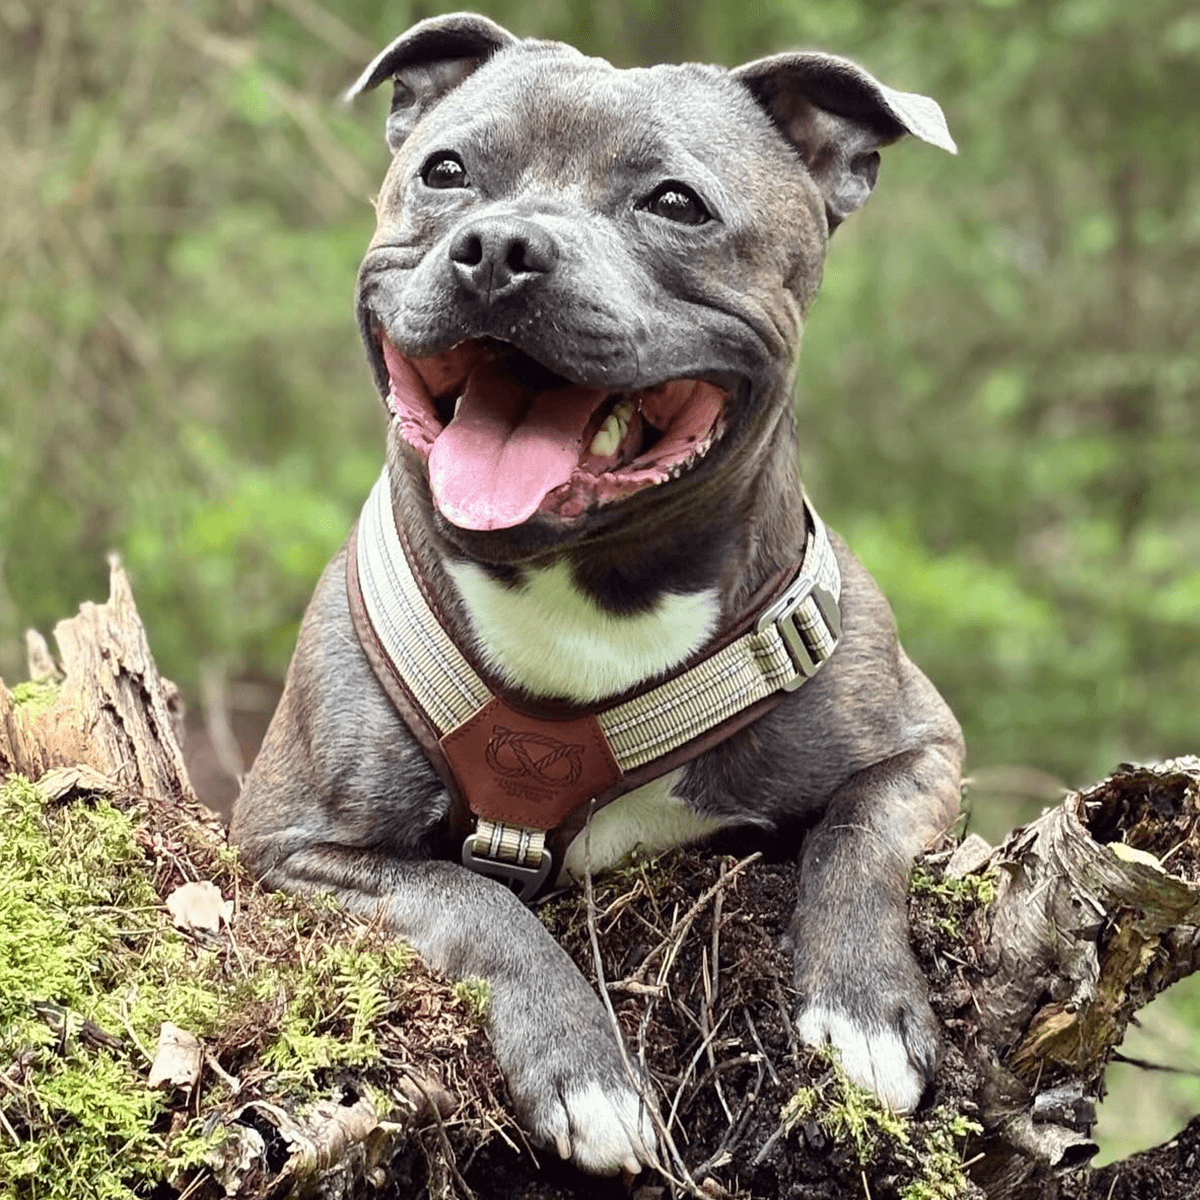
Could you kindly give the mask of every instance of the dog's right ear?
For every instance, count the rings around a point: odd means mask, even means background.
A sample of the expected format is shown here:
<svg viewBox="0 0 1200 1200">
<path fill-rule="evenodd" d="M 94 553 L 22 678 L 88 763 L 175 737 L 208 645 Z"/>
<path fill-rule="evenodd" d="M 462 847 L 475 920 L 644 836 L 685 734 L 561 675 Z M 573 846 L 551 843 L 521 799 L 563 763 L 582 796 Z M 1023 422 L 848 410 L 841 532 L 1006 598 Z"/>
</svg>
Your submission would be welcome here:
<svg viewBox="0 0 1200 1200">
<path fill-rule="evenodd" d="M 419 119 L 449 92 L 458 86 L 496 51 L 517 41 L 516 37 L 489 19 L 475 14 L 457 13 L 423 20 L 393 42 L 375 58 L 345 95 L 346 103 L 390 77 L 393 82 L 393 99 L 386 125 L 386 141 L 393 153 L 397 152 Z"/>
</svg>

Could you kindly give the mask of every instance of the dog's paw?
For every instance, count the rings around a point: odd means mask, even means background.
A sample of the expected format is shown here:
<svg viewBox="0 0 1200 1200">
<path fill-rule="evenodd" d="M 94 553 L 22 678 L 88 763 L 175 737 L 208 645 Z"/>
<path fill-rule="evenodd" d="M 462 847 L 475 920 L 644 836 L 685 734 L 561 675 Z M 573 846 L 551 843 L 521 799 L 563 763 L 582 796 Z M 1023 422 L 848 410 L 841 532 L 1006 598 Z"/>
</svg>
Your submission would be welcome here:
<svg viewBox="0 0 1200 1200">
<path fill-rule="evenodd" d="M 915 1109 L 939 1062 L 940 1040 L 937 1020 L 923 996 L 903 1002 L 890 1021 L 869 1003 L 856 1015 L 831 1000 L 818 998 L 801 1006 L 795 1027 L 800 1038 L 812 1046 L 832 1045 L 839 1053 L 841 1064 L 849 1079 L 874 1093 L 892 1112 L 905 1113 Z"/>
<path fill-rule="evenodd" d="M 612 1175 L 623 1170 L 635 1175 L 645 1167 L 657 1165 L 657 1140 L 646 1101 L 630 1086 L 611 1083 L 605 1086 L 592 1081 L 566 1085 L 550 1095 L 538 1097 L 531 1111 L 526 1107 L 525 1122 L 534 1137 L 583 1170 L 596 1175 Z"/>
<path fill-rule="evenodd" d="M 657 1166 L 657 1144 L 651 1110 L 654 1101 L 649 1086 L 638 1087 L 626 1071 L 621 1049 L 603 1006 L 573 966 L 552 979 L 555 958 L 543 964 L 542 991 L 501 985 L 494 990 L 489 1033 L 498 1064 L 504 1074 L 518 1119 L 537 1141 L 589 1173 L 609 1176 L 623 1170 L 636 1174 L 645 1166 Z"/>
</svg>

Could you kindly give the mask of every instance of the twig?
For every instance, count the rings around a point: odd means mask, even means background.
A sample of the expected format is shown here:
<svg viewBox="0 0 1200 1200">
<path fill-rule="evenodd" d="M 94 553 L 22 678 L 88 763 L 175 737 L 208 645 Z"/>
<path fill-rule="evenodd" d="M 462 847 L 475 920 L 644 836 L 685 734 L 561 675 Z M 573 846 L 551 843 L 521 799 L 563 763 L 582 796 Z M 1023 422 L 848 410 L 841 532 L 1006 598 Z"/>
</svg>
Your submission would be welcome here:
<svg viewBox="0 0 1200 1200">
<path fill-rule="evenodd" d="M 703 947 L 701 976 L 704 995 L 701 1007 L 700 1019 L 702 1028 L 706 1029 L 711 1026 L 712 1010 L 712 1002 L 716 989 L 711 980 L 707 949 Z M 734 1117 L 720 1085 L 719 1075 L 715 1073 L 716 1063 L 711 1037 L 706 1037 L 705 1042 L 706 1054 L 714 1080 L 714 1090 L 728 1121 L 733 1123 Z"/>
<path fill-rule="evenodd" d="M 684 1090 L 699 1060 L 707 1051 L 712 1038 L 714 1038 L 723 1020 L 723 1016 L 716 1026 L 701 1043 L 693 1055 L 681 1078 L 675 1095 L 667 1122 L 668 1126 L 675 1122 Z"/>
<path fill-rule="evenodd" d="M 731 867 L 693 903 L 681 919 L 673 921 L 670 934 L 649 952 L 634 977 L 642 976 L 649 969 L 649 965 L 659 952 L 668 951 L 660 972 L 660 980 L 668 973 L 692 924 L 709 902 L 748 867 L 761 858 L 761 852 L 755 852 Z"/>
<path fill-rule="evenodd" d="M 752 1168 L 759 1166 L 780 1139 L 786 1135 L 786 1127 L 781 1123 L 766 1140 L 760 1148 L 751 1163 Z"/>
<path fill-rule="evenodd" d="M 205 1061 L 209 1067 L 226 1085 L 232 1094 L 236 1095 L 240 1093 L 242 1086 L 241 1080 L 231 1075 L 222 1068 L 216 1054 L 206 1048 L 204 1054 Z"/>
<path fill-rule="evenodd" d="M 429 1092 L 420 1076 L 410 1067 L 402 1065 L 403 1072 L 421 1093 L 433 1117 L 436 1130 L 444 1152 L 446 1165 L 462 1191 L 467 1200 L 475 1200 L 475 1194 L 463 1177 L 457 1165 L 456 1156 L 451 1143 L 439 1108 L 434 1097 Z"/>
<path fill-rule="evenodd" d="M 787 1036 L 790 1054 L 795 1065 L 799 1063 L 799 1042 L 790 1018 L 786 1001 L 781 988 L 777 980 L 772 979 L 772 985 L 779 1014 Z"/>
<path fill-rule="evenodd" d="M 748 1094 L 737 1119 L 729 1124 L 717 1147 L 707 1160 L 696 1169 L 695 1174 L 701 1177 L 718 1165 L 718 1161 L 724 1157 L 732 1157 L 758 1102 L 765 1073 L 761 1058 L 757 1063 L 757 1076 L 755 1084 Z M 748 1055 L 721 1066 L 739 1064 L 750 1060 Z"/>
<path fill-rule="evenodd" d="M 214 1177 L 210 1169 L 204 1168 L 192 1179 L 178 1196 L 178 1200 L 190 1200 L 190 1197 L 201 1191 Z"/>
<path fill-rule="evenodd" d="M 0 1109 L 0 1124 L 10 1136 L 17 1147 L 20 1147 L 22 1143 L 17 1133 L 6 1117 L 2 1109 Z"/>
<path fill-rule="evenodd" d="M 703 1199 L 704 1195 L 689 1172 L 671 1136 L 669 1128 L 663 1121 L 652 1096 L 647 1094 L 647 1083 L 633 1070 L 618 1019 L 606 984 L 597 928 L 597 914 L 591 866 L 590 837 L 595 803 L 593 799 L 584 828 L 584 888 L 587 924 L 599 994 L 606 1008 L 624 1067 L 630 1082 L 636 1091 L 658 1135 L 668 1149 L 681 1178 L 675 1178 L 668 1173 L 660 1162 L 653 1165 L 672 1185 L 686 1188 L 694 1196 Z"/>
<path fill-rule="evenodd" d="M 665 990 L 665 985 L 660 984 L 648 985 L 631 979 L 612 981 L 608 986 L 610 991 L 620 993 L 657 999 L 661 997 Z"/>
<path fill-rule="evenodd" d="M 1111 1061 L 1124 1063 L 1145 1070 L 1195 1077 L 1200 1077 L 1200 1069 L 1196 1068 L 1173 1066 L 1155 1063 L 1142 1059 L 1128 1056 L 1118 1051 L 1113 1051 Z"/>
<path fill-rule="evenodd" d="M 781 1081 L 774 1067 L 773 1062 L 763 1045 L 752 1017 L 748 1008 L 744 1008 L 743 1013 L 748 1029 L 774 1084 L 779 1087 Z"/>
<path fill-rule="evenodd" d="M 724 891 L 717 892 L 714 901 L 711 951 L 712 959 L 712 1005 L 716 1006 L 719 999 L 720 984 L 719 941 Z M 723 881 L 727 870 L 727 864 L 725 860 L 721 860 L 720 864 L 719 881 Z"/>
</svg>

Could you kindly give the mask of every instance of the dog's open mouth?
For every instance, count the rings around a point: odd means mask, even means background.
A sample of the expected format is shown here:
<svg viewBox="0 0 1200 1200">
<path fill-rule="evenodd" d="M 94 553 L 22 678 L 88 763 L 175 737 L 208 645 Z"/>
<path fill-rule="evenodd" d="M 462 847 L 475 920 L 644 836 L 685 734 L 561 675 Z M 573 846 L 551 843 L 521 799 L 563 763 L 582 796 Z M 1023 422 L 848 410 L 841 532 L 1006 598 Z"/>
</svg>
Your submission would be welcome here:
<svg viewBox="0 0 1200 1200">
<path fill-rule="evenodd" d="M 489 339 L 465 342 L 444 353 L 424 358 L 407 358 L 382 337 L 382 350 L 390 380 L 389 402 L 407 442 L 427 461 L 432 497 L 443 517 L 462 529 L 491 530 L 514 527 L 540 513 L 572 518 L 678 476 L 707 451 L 719 434 L 726 393 L 715 384 L 695 379 L 675 380 L 637 391 L 603 391 L 574 384 L 511 346 Z"/>
</svg>

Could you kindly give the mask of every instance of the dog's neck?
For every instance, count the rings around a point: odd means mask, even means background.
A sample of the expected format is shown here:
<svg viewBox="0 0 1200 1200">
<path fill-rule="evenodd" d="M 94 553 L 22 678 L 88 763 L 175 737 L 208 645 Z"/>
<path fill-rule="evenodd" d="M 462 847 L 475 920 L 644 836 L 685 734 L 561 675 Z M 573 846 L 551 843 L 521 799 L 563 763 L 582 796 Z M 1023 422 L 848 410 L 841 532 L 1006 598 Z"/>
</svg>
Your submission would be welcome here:
<svg viewBox="0 0 1200 1200">
<path fill-rule="evenodd" d="M 502 582 L 474 563 L 448 562 L 446 566 L 470 623 L 476 657 L 505 684 L 533 695 L 586 703 L 619 694 L 642 682 L 658 678 L 699 651 L 717 630 L 722 605 L 716 587 L 685 594 L 661 593 L 649 611 L 621 615 L 603 610 L 574 583 L 568 562 L 560 560 L 550 567 L 523 571 L 517 583 Z"/>
<path fill-rule="evenodd" d="M 662 545 L 648 549 L 635 538 L 628 548 L 572 549 L 534 564 L 500 570 L 452 554 L 435 536 L 427 491 L 402 463 L 403 449 L 396 437 L 388 439 L 394 508 L 405 528 L 413 563 L 437 597 L 439 614 L 454 641 L 503 686 L 539 698 L 587 704 L 615 696 L 668 673 L 693 656 L 745 608 L 748 598 L 783 568 L 797 561 L 809 529 L 795 469 L 790 420 L 776 447 L 776 459 L 755 477 L 743 494 L 684 528 L 669 526 Z M 644 570 L 630 570 L 628 557 L 641 558 Z"/>
</svg>

